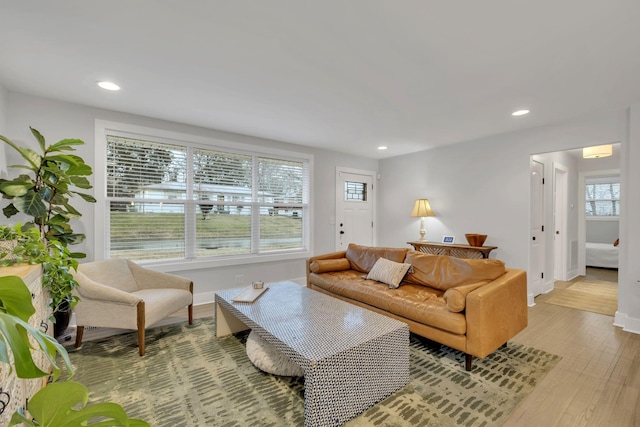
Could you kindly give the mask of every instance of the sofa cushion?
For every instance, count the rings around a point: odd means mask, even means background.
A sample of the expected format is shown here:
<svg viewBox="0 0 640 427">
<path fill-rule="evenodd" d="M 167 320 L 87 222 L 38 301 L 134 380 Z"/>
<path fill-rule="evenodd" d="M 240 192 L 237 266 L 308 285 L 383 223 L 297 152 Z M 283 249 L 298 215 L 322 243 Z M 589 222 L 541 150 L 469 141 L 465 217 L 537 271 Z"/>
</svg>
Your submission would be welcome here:
<svg viewBox="0 0 640 427">
<path fill-rule="evenodd" d="M 460 312 L 464 310 L 466 306 L 466 300 L 467 294 L 480 287 L 490 282 L 491 281 L 486 280 L 470 284 L 450 288 L 444 293 L 443 297 L 446 302 L 449 311 L 456 312 Z"/>
<path fill-rule="evenodd" d="M 379 258 L 367 275 L 367 279 L 374 280 L 387 284 L 391 288 L 397 288 L 412 264 L 394 262 L 384 258 Z"/>
<path fill-rule="evenodd" d="M 441 255 L 433 255 L 415 251 L 408 251 L 404 262 L 411 263 L 413 272 L 404 277 L 407 282 L 428 286 L 444 291 L 452 287 L 474 283 L 479 281 L 496 279 L 506 272 L 504 262 L 494 259 L 464 259 Z"/>
<path fill-rule="evenodd" d="M 336 259 L 323 259 L 315 260 L 311 262 L 309 267 L 312 273 L 322 273 L 334 271 L 340 271 L 347 270 L 351 268 L 349 260 L 345 258 L 340 258 Z"/>
<path fill-rule="evenodd" d="M 383 283 L 363 278 L 361 273 L 351 270 L 310 275 L 310 284 L 327 292 L 342 296 L 389 312 L 402 317 L 456 334 L 466 334 L 466 322 L 464 314 L 449 311 L 440 291 L 420 285 L 405 283 L 397 289 L 392 289 Z"/>
<path fill-rule="evenodd" d="M 369 272 L 379 258 L 385 258 L 391 261 L 400 263 L 403 262 L 408 251 L 408 248 L 398 248 L 372 247 L 353 244 L 351 243 L 348 247 L 346 253 L 346 257 L 349 261 L 352 269 L 364 273 L 369 273 Z"/>
</svg>

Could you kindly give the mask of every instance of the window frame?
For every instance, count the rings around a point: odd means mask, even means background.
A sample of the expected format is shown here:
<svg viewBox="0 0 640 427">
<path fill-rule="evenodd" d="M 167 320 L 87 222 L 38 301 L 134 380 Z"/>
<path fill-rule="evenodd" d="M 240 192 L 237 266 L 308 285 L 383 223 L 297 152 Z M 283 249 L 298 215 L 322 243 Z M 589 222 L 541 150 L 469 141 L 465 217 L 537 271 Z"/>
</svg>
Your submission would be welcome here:
<svg viewBox="0 0 640 427">
<path fill-rule="evenodd" d="M 583 193 L 584 201 L 583 206 L 584 216 L 587 221 L 606 221 L 619 220 L 620 216 L 620 198 L 616 199 L 594 199 L 597 201 L 618 201 L 618 215 L 588 215 L 586 209 L 586 205 L 592 199 L 587 199 L 587 187 L 591 185 L 606 184 L 616 184 L 621 185 L 621 180 L 619 175 L 593 175 L 595 176 L 586 177 L 584 182 Z"/>
<path fill-rule="evenodd" d="M 178 144 L 208 150 L 217 149 L 232 153 L 276 157 L 280 159 L 306 162 L 308 166 L 308 174 L 306 186 L 307 198 L 307 214 L 304 219 L 302 235 L 303 239 L 303 249 L 277 251 L 265 253 L 255 253 L 204 258 L 139 261 L 141 265 L 151 266 L 158 271 L 177 271 L 268 262 L 286 261 L 310 257 L 313 244 L 312 226 L 313 222 L 313 176 L 314 158 L 312 154 L 290 151 L 211 137 L 207 137 L 129 124 L 96 119 L 95 124 L 95 153 L 94 185 L 96 202 L 95 206 L 94 247 L 95 259 L 108 259 L 107 245 L 109 241 L 109 200 L 106 196 L 107 182 L 106 176 L 107 134 L 140 139 L 159 143 Z"/>
</svg>

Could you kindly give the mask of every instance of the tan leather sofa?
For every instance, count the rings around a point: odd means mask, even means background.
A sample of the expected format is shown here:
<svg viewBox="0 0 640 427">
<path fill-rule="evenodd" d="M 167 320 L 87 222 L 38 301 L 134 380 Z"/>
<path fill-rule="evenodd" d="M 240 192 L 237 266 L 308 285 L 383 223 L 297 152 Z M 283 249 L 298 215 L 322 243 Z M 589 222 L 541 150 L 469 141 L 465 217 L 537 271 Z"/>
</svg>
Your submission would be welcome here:
<svg viewBox="0 0 640 427">
<path fill-rule="evenodd" d="M 351 244 L 346 251 L 315 256 L 307 260 L 307 287 L 402 321 L 408 324 L 411 332 L 466 353 L 466 369 L 471 370 L 473 356 L 483 358 L 493 352 L 526 327 L 528 320 L 525 271 L 506 268 L 503 262 L 495 259 L 462 259 L 439 255 L 433 255 L 402 248 L 367 247 Z M 396 289 L 366 277 L 376 262 L 381 257 L 399 263 L 411 263 L 411 267 Z"/>
</svg>

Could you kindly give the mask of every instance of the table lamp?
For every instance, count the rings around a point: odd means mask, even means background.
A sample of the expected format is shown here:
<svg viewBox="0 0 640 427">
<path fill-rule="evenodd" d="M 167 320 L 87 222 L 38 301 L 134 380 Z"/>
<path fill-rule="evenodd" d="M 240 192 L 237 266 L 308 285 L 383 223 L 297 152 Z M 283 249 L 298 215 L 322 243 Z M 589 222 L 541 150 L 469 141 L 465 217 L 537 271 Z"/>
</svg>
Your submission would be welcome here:
<svg viewBox="0 0 640 427">
<path fill-rule="evenodd" d="M 434 212 L 431 209 L 428 199 L 417 199 L 415 203 L 412 211 L 410 217 L 420 217 L 421 220 L 420 225 L 420 239 L 418 240 L 424 241 L 426 232 L 424 225 L 424 217 L 431 216 L 435 216 Z"/>
</svg>

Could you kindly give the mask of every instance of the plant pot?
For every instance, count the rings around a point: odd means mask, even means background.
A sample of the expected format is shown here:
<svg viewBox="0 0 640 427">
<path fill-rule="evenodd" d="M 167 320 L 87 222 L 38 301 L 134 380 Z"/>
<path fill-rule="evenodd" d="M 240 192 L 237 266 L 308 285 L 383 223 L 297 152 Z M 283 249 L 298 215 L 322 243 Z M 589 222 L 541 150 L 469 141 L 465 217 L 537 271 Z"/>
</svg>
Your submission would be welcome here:
<svg viewBox="0 0 640 427">
<path fill-rule="evenodd" d="M 54 326 L 54 337 L 57 338 L 63 335 L 69 325 L 72 314 L 72 309 L 71 311 L 69 303 L 70 302 L 66 301 L 61 304 L 59 308 L 54 314 L 55 321 Z"/>
</svg>

